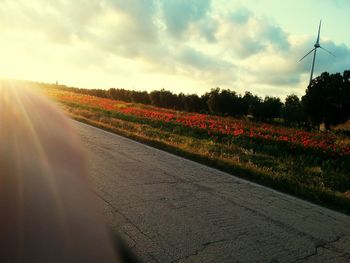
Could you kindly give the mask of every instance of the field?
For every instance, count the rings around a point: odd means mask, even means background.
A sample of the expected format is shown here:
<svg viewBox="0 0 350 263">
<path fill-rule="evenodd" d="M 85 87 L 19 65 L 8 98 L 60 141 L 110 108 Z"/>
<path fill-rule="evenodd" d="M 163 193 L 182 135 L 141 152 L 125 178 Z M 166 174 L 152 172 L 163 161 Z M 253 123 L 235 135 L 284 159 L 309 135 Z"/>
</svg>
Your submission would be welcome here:
<svg viewBox="0 0 350 263">
<path fill-rule="evenodd" d="M 217 168 L 238 176 L 311 201 L 346 213 L 350 213 L 350 138 L 336 133 L 315 131 L 311 132 L 250 121 L 193 113 L 180 112 L 139 104 L 129 103 L 74 93 L 55 88 L 46 88 L 42 91 L 48 96 L 58 102 L 68 115 L 75 119 L 119 134 Z"/>
</svg>

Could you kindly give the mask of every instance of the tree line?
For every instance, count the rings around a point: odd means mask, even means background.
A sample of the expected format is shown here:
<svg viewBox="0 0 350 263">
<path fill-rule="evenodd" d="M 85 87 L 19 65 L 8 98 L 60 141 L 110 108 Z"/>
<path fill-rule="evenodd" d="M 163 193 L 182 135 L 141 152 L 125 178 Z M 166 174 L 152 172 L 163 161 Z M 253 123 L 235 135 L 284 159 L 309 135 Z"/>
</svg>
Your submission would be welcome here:
<svg viewBox="0 0 350 263">
<path fill-rule="evenodd" d="M 164 89 L 150 92 L 111 88 L 107 90 L 99 89 L 86 89 L 70 87 L 59 85 L 60 88 L 70 91 L 99 97 L 128 102 L 147 104 L 159 107 L 183 111 L 236 117 L 251 116 L 255 119 L 264 121 L 282 118 L 288 124 L 296 126 L 316 126 L 324 123 L 326 128 L 329 129 L 331 125 L 339 124 L 350 119 L 350 72 L 346 70 L 342 76 L 340 73 L 332 74 L 325 72 L 313 80 L 306 90 L 306 94 L 301 99 L 294 94 L 287 96 L 284 103 L 278 97 L 268 96 L 262 98 L 249 92 L 241 95 L 232 90 L 216 88 L 200 96 L 196 94 L 176 94 Z"/>
</svg>

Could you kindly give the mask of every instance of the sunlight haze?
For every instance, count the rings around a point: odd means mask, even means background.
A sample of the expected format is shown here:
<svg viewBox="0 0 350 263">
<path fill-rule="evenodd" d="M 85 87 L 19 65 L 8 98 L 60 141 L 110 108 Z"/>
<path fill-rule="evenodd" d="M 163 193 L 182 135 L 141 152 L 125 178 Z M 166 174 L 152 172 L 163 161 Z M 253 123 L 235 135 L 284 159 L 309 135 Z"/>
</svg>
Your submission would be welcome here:
<svg viewBox="0 0 350 263">
<path fill-rule="evenodd" d="M 62 84 L 86 88 L 120 88 L 150 91 L 163 88 L 177 93 L 181 92 L 202 94 L 215 87 L 226 88 L 242 93 L 249 91 L 262 96 L 267 95 L 284 97 L 292 93 L 303 95 L 308 82 L 311 63 L 311 56 L 299 63 L 299 59 L 311 49 L 316 39 L 319 20 L 322 18 L 321 45 L 335 54 L 335 58 L 320 50 L 317 54 L 314 77 L 325 71 L 333 73 L 349 69 L 350 53 L 349 16 L 350 2 L 346 0 L 330 1 L 301 1 L 253 0 L 245 1 L 209 0 L 134 0 L 130 1 L 114 0 L 65 1 L 41 0 L 1 0 L 0 5 L 0 77 L 48 82 L 53 83 L 57 81 Z"/>
</svg>

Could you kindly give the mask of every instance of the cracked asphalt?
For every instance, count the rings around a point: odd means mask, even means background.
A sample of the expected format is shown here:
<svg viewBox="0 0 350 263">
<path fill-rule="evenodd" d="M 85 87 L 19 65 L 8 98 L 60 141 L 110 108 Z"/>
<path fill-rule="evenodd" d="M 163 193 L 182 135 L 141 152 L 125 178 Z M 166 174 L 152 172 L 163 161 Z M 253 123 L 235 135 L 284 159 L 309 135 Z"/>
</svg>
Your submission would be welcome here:
<svg viewBox="0 0 350 263">
<path fill-rule="evenodd" d="M 103 213 L 109 226 L 120 235 L 137 256 L 145 262 L 350 262 L 350 217 L 309 203 L 304 201 L 243 180 L 228 174 L 150 147 L 78 122 L 72 122 L 86 150 L 89 161 L 91 184 L 100 202 Z"/>
</svg>

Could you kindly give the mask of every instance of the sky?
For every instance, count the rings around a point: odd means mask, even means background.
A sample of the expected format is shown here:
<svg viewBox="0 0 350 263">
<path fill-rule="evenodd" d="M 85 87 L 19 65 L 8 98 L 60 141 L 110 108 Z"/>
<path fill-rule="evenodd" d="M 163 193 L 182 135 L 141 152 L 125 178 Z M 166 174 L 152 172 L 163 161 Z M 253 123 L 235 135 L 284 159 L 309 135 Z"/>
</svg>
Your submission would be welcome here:
<svg viewBox="0 0 350 263">
<path fill-rule="evenodd" d="M 325 71 L 333 73 L 350 69 L 350 1 L 346 0 L 236 0 L 52 0 L 0 0 L 0 77 L 62 84 L 84 88 L 120 88 L 151 91 L 164 88 L 175 93 L 196 93 L 200 95 L 216 87 L 233 90 L 241 94 L 248 91 L 261 96 L 278 96 L 282 98 L 289 94 L 303 95 L 309 80 L 312 58 L 311 54 L 299 63 L 299 59 L 312 49 L 316 39 L 319 21 L 322 20 L 320 44 L 337 56 L 333 57 L 318 48 L 314 77 Z"/>
</svg>

